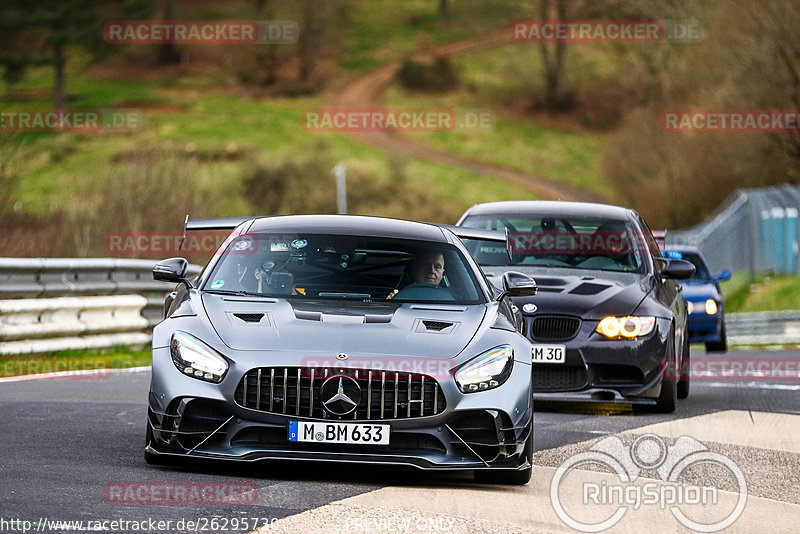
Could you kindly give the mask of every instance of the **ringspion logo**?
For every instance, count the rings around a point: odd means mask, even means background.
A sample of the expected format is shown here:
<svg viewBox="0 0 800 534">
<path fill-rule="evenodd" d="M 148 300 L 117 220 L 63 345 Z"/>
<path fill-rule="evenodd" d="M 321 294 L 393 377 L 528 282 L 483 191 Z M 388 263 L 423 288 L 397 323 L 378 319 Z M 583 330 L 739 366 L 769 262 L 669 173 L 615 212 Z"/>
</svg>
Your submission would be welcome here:
<svg viewBox="0 0 800 534">
<path fill-rule="evenodd" d="M 645 434 L 638 437 L 630 446 L 626 446 L 619 437 L 613 436 L 605 438 L 592 446 L 589 450 L 569 457 L 556 471 L 551 481 L 550 490 L 551 502 L 557 515 L 566 525 L 580 532 L 600 532 L 611 528 L 621 521 L 625 515 L 646 506 L 668 509 L 681 525 L 696 532 L 716 532 L 729 527 L 741 516 L 747 501 L 747 483 L 741 468 L 725 455 L 711 451 L 696 439 L 686 436 L 679 437 L 672 446 L 667 446 L 663 439 L 653 434 Z M 699 486 L 682 482 L 697 468 L 715 469 L 737 487 L 735 505 L 729 507 L 721 502 L 719 488 Z M 596 477 L 584 476 L 572 481 L 568 475 L 584 466 L 601 466 L 612 475 L 608 481 L 606 473 L 595 473 Z M 655 471 L 660 480 L 656 481 L 640 478 L 641 473 Z M 577 491 L 560 491 L 564 486 Z"/>
</svg>

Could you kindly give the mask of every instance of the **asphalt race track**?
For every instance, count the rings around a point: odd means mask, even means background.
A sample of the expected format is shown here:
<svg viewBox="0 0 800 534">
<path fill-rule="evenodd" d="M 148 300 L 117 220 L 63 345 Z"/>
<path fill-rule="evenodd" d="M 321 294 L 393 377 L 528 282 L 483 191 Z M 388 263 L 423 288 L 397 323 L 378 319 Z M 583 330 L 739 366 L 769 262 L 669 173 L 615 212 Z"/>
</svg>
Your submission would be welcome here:
<svg viewBox="0 0 800 534">
<path fill-rule="evenodd" d="M 66 379 L 32 380 L 0 383 L 1 426 L 0 460 L 0 531 L 14 531 L 1 521 L 30 521 L 33 526 L 57 520 L 89 520 L 171 521 L 170 533 L 196 530 L 176 527 L 179 520 L 257 518 L 263 522 L 293 516 L 341 500 L 393 486 L 401 487 L 420 486 L 468 494 L 474 484 L 464 475 L 429 475 L 413 470 L 363 469 L 304 463 L 263 463 L 243 466 L 207 465 L 184 468 L 161 468 L 148 466 L 142 459 L 149 371 L 122 371 L 101 379 Z M 776 383 L 729 381 L 693 382 L 690 398 L 680 402 L 675 415 L 634 415 L 626 408 L 538 402 L 535 421 L 536 451 L 559 448 L 648 425 L 731 410 L 754 412 L 800 415 L 800 380 Z M 140 504 L 131 506 L 107 501 L 104 490 L 108 484 L 132 483 L 197 483 L 216 482 L 254 484 L 258 487 L 257 504 L 171 505 Z M 787 358 L 800 361 L 800 351 L 729 352 L 729 358 Z M 796 496 L 784 497 L 779 488 L 769 498 L 790 503 L 797 512 Z M 281 520 L 273 531 L 301 531 L 299 526 Z M 485 487 L 498 494 L 517 491 L 517 488 Z M 527 491 L 536 491 L 536 471 Z M 227 531 L 248 531 L 243 521 L 238 528 Z M 699 351 L 692 356 L 699 359 L 706 356 Z M 351 523 L 349 531 L 359 530 Z"/>
</svg>

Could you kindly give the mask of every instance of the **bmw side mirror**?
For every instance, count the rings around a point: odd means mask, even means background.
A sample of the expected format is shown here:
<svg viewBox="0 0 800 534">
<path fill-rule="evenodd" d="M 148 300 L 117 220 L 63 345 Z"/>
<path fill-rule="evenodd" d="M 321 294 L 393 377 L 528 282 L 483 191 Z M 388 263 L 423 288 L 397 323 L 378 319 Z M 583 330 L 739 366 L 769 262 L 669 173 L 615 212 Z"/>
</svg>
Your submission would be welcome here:
<svg viewBox="0 0 800 534">
<path fill-rule="evenodd" d="M 724 269 L 715 274 L 713 278 L 717 281 L 726 281 L 730 279 L 732 275 L 730 270 Z"/>
<path fill-rule="evenodd" d="M 525 274 L 513 271 L 509 271 L 503 274 L 502 280 L 503 292 L 495 299 L 499 301 L 506 297 L 528 297 L 536 295 L 538 291 L 537 284 L 533 278 Z"/>
<path fill-rule="evenodd" d="M 178 283 L 184 283 L 189 290 L 193 287 L 191 283 L 186 277 L 188 269 L 188 261 L 184 258 L 177 257 L 163 260 L 157 263 L 154 267 L 152 273 L 155 280 L 160 281 Z"/>
<path fill-rule="evenodd" d="M 690 278 L 695 272 L 695 267 L 691 262 L 684 260 L 662 258 L 661 263 L 662 267 L 658 271 L 663 278 L 680 280 Z"/>
</svg>

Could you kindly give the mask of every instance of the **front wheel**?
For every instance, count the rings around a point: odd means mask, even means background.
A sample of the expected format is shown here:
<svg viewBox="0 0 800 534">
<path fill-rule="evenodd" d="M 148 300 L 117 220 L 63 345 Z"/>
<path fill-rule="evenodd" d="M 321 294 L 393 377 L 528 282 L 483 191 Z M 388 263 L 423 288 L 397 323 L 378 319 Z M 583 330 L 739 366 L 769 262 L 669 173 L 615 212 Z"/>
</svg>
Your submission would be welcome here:
<svg viewBox="0 0 800 534">
<path fill-rule="evenodd" d="M 677 386 L 679 378 L 677 366 L 677 355 L 675 351 L 675 347 L 674 330 L 671 329 L 667 342 L 667 346 L 665 351 L 668 359 L 665 363 L 666 367 L 663 374 L 660 394 L 655 405 L 634 405 L 634 411 L 645 413 L 673 413 L 677 405 Z"/>
</svg>

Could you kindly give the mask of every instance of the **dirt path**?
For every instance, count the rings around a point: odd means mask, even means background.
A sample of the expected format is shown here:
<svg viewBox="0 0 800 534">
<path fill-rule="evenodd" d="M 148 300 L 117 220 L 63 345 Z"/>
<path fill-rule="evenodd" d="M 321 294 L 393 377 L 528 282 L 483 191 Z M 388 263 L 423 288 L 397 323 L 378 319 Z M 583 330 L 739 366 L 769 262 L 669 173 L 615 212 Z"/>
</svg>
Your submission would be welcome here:
<svg viewBox="0 0 800 534">
<path fill-rule="evenodd" d="M 528 173 L 502 166 L 478 161 L 452 154 L 432 147 L 418 141 L 401 136 L 394 132 L 374 131 L 370 132 L 347 132 L 350 137 L 371 147 L 410 157 L 420 158 L 437 163 L 466 169 L 478 173 L 494 177 L 522 187 L 545 199 L 592 201 L 605 201 L 604 197 L 598 193 L 543 177 L 533 173 Z M 391 83 L 401 64 L 398 60 L 383 65 L 366 73 L 338 90 L 329 99 L 328 107 L 334 109 L 360 109 L 378 107 L 385 91 Z M 507 29 L 486 34 L 466 40 L 438 46 L 423 54 L 417 54 L 412 56 L 419 59 L 436 55 L 450 56 L 488 47 L 508 44 L 508 36 Z"/>
</svg>

